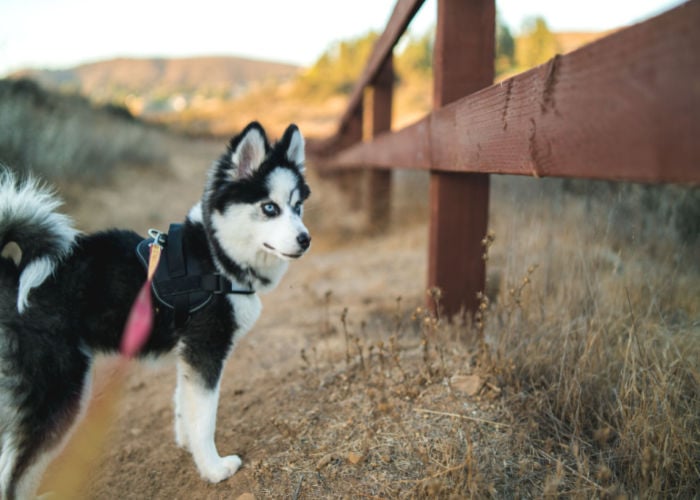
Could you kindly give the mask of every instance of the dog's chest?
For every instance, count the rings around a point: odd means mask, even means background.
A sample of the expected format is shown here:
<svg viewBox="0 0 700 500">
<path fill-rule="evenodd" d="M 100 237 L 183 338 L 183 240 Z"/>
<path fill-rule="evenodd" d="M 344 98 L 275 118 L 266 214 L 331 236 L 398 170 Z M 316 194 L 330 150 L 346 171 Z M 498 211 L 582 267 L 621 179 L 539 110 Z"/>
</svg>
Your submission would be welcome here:
<svg viewBox="0 0 700 500">
<path fill-rule="evenodd" d="M 228 295 L 228 301 L 233 310 L 233 314 L 237 328 L 235 332 L 235 336 L 241 336 L 247 333 L 252 327 L 259 317 L 262 309 L 262 304 L 257 294 L 249 295 Z"/>
</svg>

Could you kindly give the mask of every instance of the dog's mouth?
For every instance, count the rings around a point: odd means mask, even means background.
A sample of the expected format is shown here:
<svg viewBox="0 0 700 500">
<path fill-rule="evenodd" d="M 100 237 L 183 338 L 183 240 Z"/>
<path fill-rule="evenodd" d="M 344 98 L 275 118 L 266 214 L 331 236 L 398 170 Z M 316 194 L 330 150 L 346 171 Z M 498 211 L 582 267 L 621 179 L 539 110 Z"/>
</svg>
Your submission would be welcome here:
<svg viewBox="0 0 700 500">
<path fill-rule="evenodd" d="M 300 251 L 299 253 L 291 254 L 282 252 L 278 250 L 269 244 L 267 243 L 263 243 L 263 246 L 274 254 L 288 259 L 297 259 L 301 257 L 304 253 L 304 251 Z"/>
</svg>

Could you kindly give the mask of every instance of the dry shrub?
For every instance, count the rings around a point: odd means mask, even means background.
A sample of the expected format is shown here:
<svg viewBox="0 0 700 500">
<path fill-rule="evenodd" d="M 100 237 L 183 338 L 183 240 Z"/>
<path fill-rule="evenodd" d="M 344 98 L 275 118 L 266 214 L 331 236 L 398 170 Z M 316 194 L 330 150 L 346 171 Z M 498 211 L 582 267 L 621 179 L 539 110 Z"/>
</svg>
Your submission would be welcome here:
<svg viewBox="0 0 700 500">
<path fill-rule="evenodd" d="M 319 344 L 310 351 L 302 351 L 304 385 L 294 390 L 293 399 L 300 401 L 314 401 L 313 406 L 282 413 L 273 420 L 281 438 L 280 446 L 267 459 L 253 465 L 261 497 L 320 498 L 349 498 L 368 497 L 391 498 L 436 498 L 495 491 L 482 469 L 489 460 L 480 444 L 484 434 L 494 433 L 506 437 L 510 425 L 501 421 L 494 403 L 499 388 L 475 374 L 473 356 L 454 338 L 458 331 L 430 314 L 422 307 L 405 310 L 399 299 L 394 310 L 382 308 L 358 323 L 354 322 L 346 309 L 335 319 L 334 332 L 343 339 L 341 349 L 322 349 Z M 456 374 L 469 373 L 478 380 L 471 402 L 450 382 Z"/>
<path fill-rule="evenodd" d="M 619 311 L 618 315 L 599 320 L 595 314 L 575 318 L 555 317 L 520 319 L 516 328 L 500 330 L 498 363 L 513 367 L 507 374 L 508 385 L 518 390 L 513 396 L 514 410 L 532 427 L 517 454 L 532 455 L 566 464 L 570 473 L 559 479 L 559 491 L 602 495 L 610 488 L 651 498 L 688 496 L 698 488 L 698 440 L 700 430 L 697 365 L 699 361 L 698 328 L 669 328 L 656 318 L 637 317 L 633 311 Z M 538 332 L 523 335 L 523 331 Z"/>
<path fill-rule="evenodd" d="M 558 464 L 556 471 L 542 482 L 542 493 L 613 496 L 626 492 L 647 498 L 692 496 L 700 485 L 700 399 L 698 367 L 700 363 L 700 269 L 694 256 L 697 249 L 670 233 L 667 217 L 675 212 L 646 210 L 635 202 L 634 189 L 626 187 L 612 203 L 564 194 L 543 200 L 538 194 L 513 195 L 514 204 L 528 203 L 531 210 L 544 208 L 542 225 L 534 228 L 516 215 L 509 228 L 522 224 L 539 235 L 527 248 L 528 260 L 542 262 L 542 269 L 528 268 L 523 279 L 502 287 L 498 305 L 489 311 L 488 328 L 496 367 L 511 366 L 505 375 L 513 390 L 514 412 L 532 426 L 517 453 Z M 659 187 L 653 195 L 662 203 L 677 192 Z M 611 219 L 616 211 L 628 214 L 625 218 Z M 543 188 L 555 192 L 556 180 Z M 653 188 L 639 190 L 648 197 Z"/>
<path fill-rule="evenodd" d="M 326 312 L 315 343 L 302 354 L 305 384 L 292 395 L 295 401 L 315 401 L 313 407 L 296 408 L 275 419 L 281 446 L 254 467 L 260 494 L 296 498 L 692 498 L 700 488 L 700 374 L 700 271 L 695 248 L 676 236 L 665 212 L 639 208 L 638 197 L 583 195 L 562 190 L 559 181 L 534 181 L 495 178 L 491 220 L 495 231 L 485 238 L 491 271 L 478 316 L 462 321 L 430 316 L 417 296 L 391 306 L 375 304 L 355 318 L 327 293 L 318 303 Z M 430 300 L 439 299 L 439 291 L 430 290 Z"/>
<path fill-rule="evenodd" d="M 110 105 L 101 107 L 94 106 L 84 98 L 77 95 L 63 95 L 45 90 L 31 80 L 21 79 L 17 80 L 5 79 L 0 81 L 0 128 L 3 132 L 0 136 L 0 163 L 22 172 L 30 171 L 45 178 L 95 180 L 105 177 L 117 165 L 127 163 L 142 165 L 162 164 L 168 162 L 159 131 L 134 119 L 125 109 Z"/>
</svg>

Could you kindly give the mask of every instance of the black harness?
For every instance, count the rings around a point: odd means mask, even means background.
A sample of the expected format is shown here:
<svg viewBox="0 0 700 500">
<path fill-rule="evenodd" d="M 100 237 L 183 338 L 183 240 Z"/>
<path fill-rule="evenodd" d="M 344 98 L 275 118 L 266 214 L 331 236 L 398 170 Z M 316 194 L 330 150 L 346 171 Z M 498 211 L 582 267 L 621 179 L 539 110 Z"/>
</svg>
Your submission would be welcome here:
<svg viewBox="0 0 700 500">
<path fill-rule="evenodd" d="M 240 288 L 220 273 L 214 272 L 205 272 L 202 268 L 202 263 L 189 254 L 183 239 L 183 224 L 171 224 L 168 233 L 156 236 L 162 247 L 161 258 L 153 278 L 152 287 L 153 293 L 159 303 L 174 311 L 174 327 L 180 327 L 186 324 L 192 314 L 206 306 L 212 299 L 214 295 L 229 294 L 239 294 L 250 295 L 256 292 L 250 288 Z M 155 239 L 151 237 L 140 242 L 136 248 L 137 255 L 144 268 L 148 268 L 150 248 Z"/>
</svg>

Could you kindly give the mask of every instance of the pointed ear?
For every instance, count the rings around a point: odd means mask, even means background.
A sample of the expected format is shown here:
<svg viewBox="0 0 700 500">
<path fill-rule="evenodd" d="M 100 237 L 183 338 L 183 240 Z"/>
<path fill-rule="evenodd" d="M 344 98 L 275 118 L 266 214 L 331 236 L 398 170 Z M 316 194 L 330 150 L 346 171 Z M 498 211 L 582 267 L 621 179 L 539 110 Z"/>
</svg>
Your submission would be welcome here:
<svg viewBox="0 0 700 500">
<path fill-rule="evenodd" d="M 286 158 L 295 164 L 303 174 L 304 169 L 305 153 L 305 142 L 303 137 L 297 126 L 294 124 L 290 124 L 283 136 L 283 143 L 287 145 Z"/>
<path fill-rule="evenodd" d="M 260 166 L 264 159 L 268 148 L 267 140 L 265 135 L 265 131 L 259 123 L 253 122 L 246 127 L 240 134 L 232 139 L 230 144 L 231 156 L 231 161 L 236 169 L 235 177 L 240 178 L 249 177 Z"/>
</svg>

